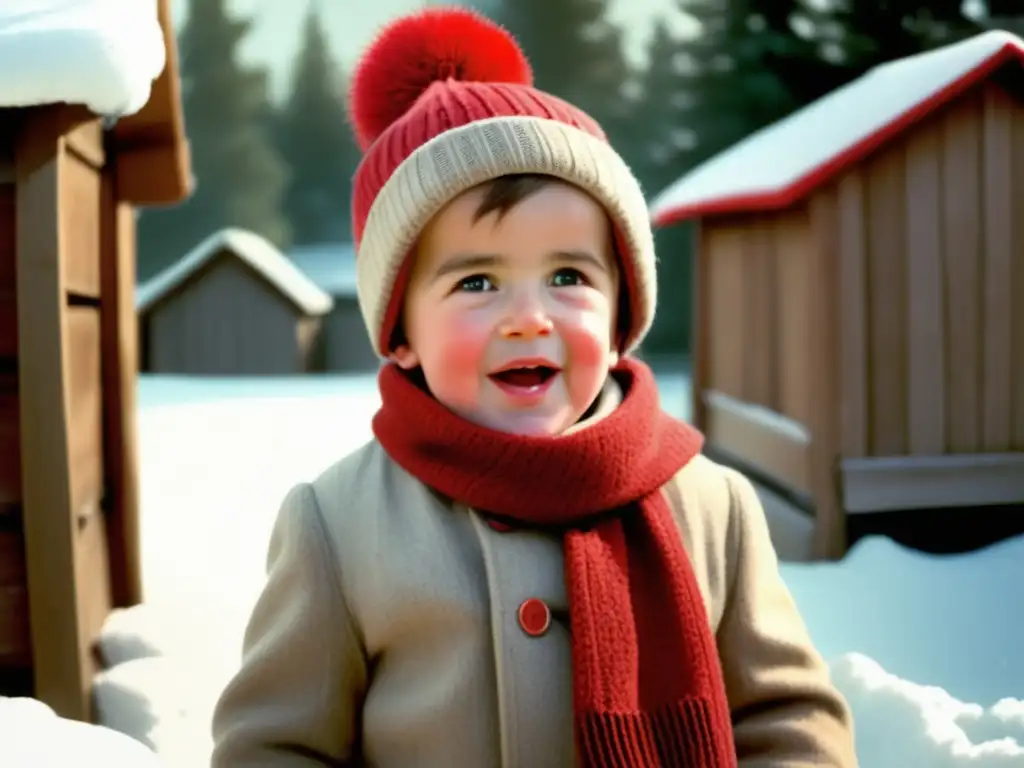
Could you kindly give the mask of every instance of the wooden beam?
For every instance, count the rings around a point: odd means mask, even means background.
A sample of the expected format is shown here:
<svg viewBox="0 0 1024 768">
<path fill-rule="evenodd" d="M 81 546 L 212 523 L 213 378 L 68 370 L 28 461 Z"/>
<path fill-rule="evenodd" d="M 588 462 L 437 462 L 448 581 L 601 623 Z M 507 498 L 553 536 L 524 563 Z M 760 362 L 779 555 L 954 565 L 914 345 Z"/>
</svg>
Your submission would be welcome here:
<svg viewBox="0 0 1024 768">
<path fill-rule="evenodd" d="M 75 558 L 75 530 L 77 523 L 72 505 L 71 471 L 69 451 L 69 405 L 66 387 L 65 348 L 66 309 L 63 262 L 66 237 L 61 216 L 60 193 L 66 149 L 63 133 L 44 110 L 27 118 L 17 146 L 16 247 L 20 432 L 24 534 L 36 696 L 64 717 L 88 721 L 90 684 L 83 656 L 88 651 L 79 620 Z"/>
<path fill-rule="evenodd" d="M 153 83 L 149 100 L 140 111 L 119 121 L 113 131 L 114 146 L 119 161 L 116 167 L 119 199 L 139 205 L 160 205 L 178 203 L 190 195 L 194 186 L 190 149 L 185 130 L 177 49 L 170 0 L 158 0 L 157 9 L 164 40 L 166 59 L 164 70 Z"/>
<path fill-rule="evenodd" d="M 704 431 L 707 439 L 714 447 L 751 465 L 787 489 L 800 493 L 811 493 L 810 435 L 805 426 L 776 412 L 761 406 L 750 404 L 714 390 L 704 392 L 703 400 L 706 422 Z"/>
<path fill-rule="evenodd" d="M 847 459 L 841 462 L 842 483 L 845 511 L 849 514 L 902 510 L 987 506 L 1024 503 L 1024 453 L 1001 453 L 997 454 L 965 454 L 930 456 L 907 456 Z"/>
<path fill-rule="evenodd" d="M 92 169 L 97 170 L 102 168 L 107 160 L 104 145 L 104 132 L 102 120 L 97 118 L 88 122 L 83 123 L 68 133 L 66 137 L 68 149 L 72 151 L 80 160 L 88 164 Z"/>
<path fill-rule="evenodd" d="M 839 213 L 835 189 L 830 187 L 813 196 L 809 204 L 810 252 L 808 262 L 808 284 L 813 287 L 806 299 L 810 302 L 809 315 L 811 319 L 809 331 L 812 364 L 805 374 L 810 377 L 808 426 L 814 441 L 808 455 L 815 514 L 815 551 L 818 556 L 828 559 L 839 559 L 847 550 L 846 521 L 838 486 L 837 462 L 841 452 L 841 383 L 839 377 L 841 337 L 838 307 L 842 286 L 839 280 L 840 269 L 836 255 L 839 249 L 838 221 Z"/>
<path fill-rule="evenodd" d="M 139 517 L 137 406 L 138 339 L 135 307 L 136 225 L 132 206 L 118 200 L 115 172 L 109 168 L 103 178 L 101 216 L 101 277 L 103 302 L 100 307 L 101 316 L 103 389 L 105 405 L 104 441 L 108 496 L 106 501 L 110 544 L 113 605 L 125 607 L 142 601 L 142 586 Z"/>
<path fill-rule="evenodd" d="M 191 158 L 189 145 L 183 142 L 179 144 L 146 146 L 132 145 L 117 146 L 119 161 L 117 165 L 118 189 L 122 199 L 142 206 L 157 206 L 177 203 L 191 195 L 195 183 L 191 174 Z"/>
</svg>

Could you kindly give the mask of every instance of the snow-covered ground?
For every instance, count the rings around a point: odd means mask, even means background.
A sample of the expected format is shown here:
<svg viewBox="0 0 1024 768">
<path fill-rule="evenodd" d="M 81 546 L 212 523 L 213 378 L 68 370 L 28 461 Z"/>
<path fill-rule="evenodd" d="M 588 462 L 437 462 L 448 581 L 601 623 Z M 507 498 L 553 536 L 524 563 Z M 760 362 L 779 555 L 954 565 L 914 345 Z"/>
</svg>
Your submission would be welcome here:
<svg viewBox="0 0 1024 768">
<path fill-rule="evenodd" d="M 101 765 L 105 768 L 160 768 L 158 758 L 141 743 L 111 729 L 75 720 L 58 717 L 52 709 L 36 699 L 28 698 L 8 698 L 0 695 L 0 756 L 4 768 L 63 768 L 74 765 Z"/>
<path fill-rule="evenodd" d="M 208 723 L 215 697 L 235 665 L 245 615 L 262 582 L 266 542 L 278 503 L 292 483 L 312 478 L 335 459 L 370 438 L 369 421 L 378 403 L 373 376 L 279 380 L 215 381 L 143 377 L 140 383 L 143 537 L 147 605 L 111 619 L 104 650 L 118 665 L 98 678 L 97 692 L 103 721 L 155 745 L 173 767 L 202 765 L 209 748 Z M 856 714 L 858 754 L 863 768 L 988 768 L 1024 765 L 1024 704 L 1023 621 L 1018 587 L 1024 580 L 1024 537 L 969 555 L 941 558 L 912 553 L 882 538 L 861 542 L 841 564 L 784 564 L 784 574 L 818 643 Z M 680 415 L 687 411 L 688 383 L 682 375 L 659 377 L 666 406 Z"/>
</svg>

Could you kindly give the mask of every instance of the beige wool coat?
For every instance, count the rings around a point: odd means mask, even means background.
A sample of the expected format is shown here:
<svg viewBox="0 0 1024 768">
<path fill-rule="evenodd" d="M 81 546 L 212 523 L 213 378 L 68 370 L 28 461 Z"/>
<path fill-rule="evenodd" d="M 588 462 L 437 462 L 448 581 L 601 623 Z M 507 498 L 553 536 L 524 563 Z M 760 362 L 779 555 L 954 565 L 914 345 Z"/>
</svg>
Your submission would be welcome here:
<svg viewBox="0 0 1024 768">
<path fill-rule="evenodd" d="M 220 698 L 215 714 L 213 768 L 312 768 L 316 766 L 362 766 L 378 768 L 570 768 L 575 764 L 569 624 L 560 539 L 539 532 L 495 530 L 474 510 L 441 497 L 396 465 L 373 441 L 311 482 L 294 488 L 283 503 L 271 540 L 267 583 L 246 629 L 242 667 Z M 743 476 L 700 455 L 664 489 L 690 557 L 716 639 L 733 718 L 740 768 L 856 768 L 848 706 L 834 687 L 781 578 L 762 507 L 751 484 Z M 545 634 L 532 637 L 519 624 L 517 607 L 527 598 L 542 599 L 553 619 Z"/>
</svg>

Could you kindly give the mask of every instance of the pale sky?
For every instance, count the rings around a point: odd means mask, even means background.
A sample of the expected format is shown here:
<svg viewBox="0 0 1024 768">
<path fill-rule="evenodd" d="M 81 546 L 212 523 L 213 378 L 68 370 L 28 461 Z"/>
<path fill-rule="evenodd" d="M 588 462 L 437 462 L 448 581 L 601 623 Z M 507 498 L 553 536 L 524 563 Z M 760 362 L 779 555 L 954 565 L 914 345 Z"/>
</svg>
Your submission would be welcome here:
<svg viewBox="0 0 1024 768">
<path fill-rule="evenodd" d="M 273 96 L 278 98 L 287 86 L 290 65 L 298 42 L 302 24 L 311 0 L 229 0 L 229 5 L 234 12 L 254 18 L 255 26 L 241 49 L 246 60 L 259 62 L 269 66 Z M 428 5 L 430 0 L 319 0 L 325 20 L 325 26 L 337 60 L 344 65 L 350 65 L 379 28 L 392 18 L 410 10 Z M 636 57 L 641 56 L 644 42 L 654 17 L 675 5 L 673 0 L 612 0 L 613 15 L 626 26 L 629 36 L 629 55 Z M 176 23 L 183 21 L 188 4 L 186 0 L 171 0 Z"/>
</svg>

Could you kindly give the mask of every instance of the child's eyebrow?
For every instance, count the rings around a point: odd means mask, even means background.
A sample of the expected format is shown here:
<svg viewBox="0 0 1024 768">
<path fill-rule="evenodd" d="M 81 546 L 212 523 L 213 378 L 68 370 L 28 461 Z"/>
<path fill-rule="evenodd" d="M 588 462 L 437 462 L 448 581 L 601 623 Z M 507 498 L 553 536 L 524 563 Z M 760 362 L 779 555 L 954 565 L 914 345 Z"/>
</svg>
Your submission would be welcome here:
<svg viewBox="0 0 1024 768">
<path fill-rule="evenodd" d="M 587 264 L 605 273 L 609 272 L 609 267 L 606 262 L 588 251 L 574 250 L 568 251 L 560 251 L 554 252 L 549 255 L 549 259 L 553 261 L 565 262 L 581 264 Z"/>
<path fill-rule="evenodd" d="M 475 269 L 494 267 L 506 261 L 502 256 L 491 254 L 466 254 L 454 256 L 444 261 L 435 269 L 431 278 L 431 282 L 435 282 L 441 278 L 449 275 Z"/>
<path fill-rule="evenodd" d="M 441 278 L 453 274 L 476 269 L 492 268 L 506 263 L 507 259 L 503 256 L 495 254 L 465 254 L 454 256 L 446 260 L 435 269 L 430 282 L 435 282 Z M 553 262 L 587 264 L 606 273 L 610 270 L 608 265 L 602 260 L 587 251 L 579 250 L 561 250 L 548 253 L 548 260 Z"/>
</svg>

